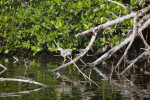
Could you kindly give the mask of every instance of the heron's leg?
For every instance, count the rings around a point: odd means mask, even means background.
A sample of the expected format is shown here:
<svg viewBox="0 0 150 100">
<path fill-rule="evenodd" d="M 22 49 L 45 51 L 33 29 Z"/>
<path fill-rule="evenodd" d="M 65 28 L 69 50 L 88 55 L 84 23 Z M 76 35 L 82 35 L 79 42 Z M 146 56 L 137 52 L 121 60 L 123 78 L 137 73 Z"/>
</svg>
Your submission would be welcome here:
<svg viewBox="0 0 150 100">
<path fill-rule="evenodd" d="M 72 59 L 72 56 L 70 55 L 67 56 L 71 62 Z"/>
<path fill-rule="evenodd" d="M 65 56 L 64 59 L 63 66 L 65 64 L 66 58 Z"/>
<path fill-rule="evenodd" d="M 71 59 L 72 61 L 72 55 L 70 55 Z"/>
</svg>

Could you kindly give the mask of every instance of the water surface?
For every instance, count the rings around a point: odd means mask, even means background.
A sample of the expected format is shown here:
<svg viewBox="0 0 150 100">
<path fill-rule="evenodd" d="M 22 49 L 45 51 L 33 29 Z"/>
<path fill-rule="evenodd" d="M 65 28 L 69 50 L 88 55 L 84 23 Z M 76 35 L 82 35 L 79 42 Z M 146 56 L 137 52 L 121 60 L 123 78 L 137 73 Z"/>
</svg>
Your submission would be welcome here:
<svg viewBox="0 0 150 100">
<path fill-rule="evenodd" d="M 141 81 L 140 84 L 136 83 L 130 84 L 135 81 L 126 82 L 121 81 L 115 73 L 114 74 L 111 80 L 112 81 L 107 80 L 109 75 L 109 71 L 103 70 L 98 68 L 92 69 L 89 68 L 83 71 L 88 77 L 90 74 L 90 78 L 100 86 L 100 88 L 99 88 L 94 84 L 87 79 L 84 78 L 82 74 L 78 72 L 78 71 L 74 65 L 70 65 L 69 67 L 63 69 L 58 73 L 54 73 L 50 71 L 52 69 L 57 67 L 62 64 L 63 59 L 60 58 L 62 57 L 57 57 L 53 56 L 52 58 L 46 59 L 40 57 L 35 59 L 27 58 L 19 58 L 19 61 L 15 62 L 16 61 L 12 58 L 5 58 L 1 59 L 0 63 L 7 67 L 8 69 L 1 73 L 0 76 L 1 78 L 18 79 L 34 81 L 42 84 L 46 86 L 45 87 L 40 85 L 30 83 L 15 81 L 0 81 L 0 99 L 11 100 L 35 100 L 33 99 L 40 100 L 55 100 L 59 99 L 64 100 L 102 100 L 100 99 L 109 100 L 128 100 L 137 98 L 141 98 L 137 96 L 136 97 L 133 95 L 137 95 L 135 91 L 141 91 L 143 96 L 149 98 L 149 91 L 147 87 L 150 85 L 148 85 L 142 86 Z M 145 90 L 146 92 L 147 93 L 142 93 L 144 91 L 140 90 L 144 88 L 146 86 Z M 76 63 L 81 67 L 81 62 Z M 0 67 L 0 71 L 3 71 L 2 67 L 1 69 Z M 145 81 L 149 82 L 149 78 Z M 109 65 L 107 69 L 111 68 Z M 141 75 L 137 75 L 135 77 L 139 76 Z M 139 86 L 135 85 L 138 84 Z"/>
</svg>

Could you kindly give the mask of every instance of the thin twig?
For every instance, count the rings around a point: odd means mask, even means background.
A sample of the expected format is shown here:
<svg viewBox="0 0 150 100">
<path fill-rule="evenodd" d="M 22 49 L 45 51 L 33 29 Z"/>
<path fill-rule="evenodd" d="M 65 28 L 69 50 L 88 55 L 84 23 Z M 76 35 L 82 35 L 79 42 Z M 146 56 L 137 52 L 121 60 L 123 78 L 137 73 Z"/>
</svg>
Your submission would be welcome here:
<svg viewBox="0 0 150 100">
<path fill-rule="evenodd" d="M 109 58 L 116 52 L 130 42 L 131 38 L 132 38 L 132 34 L 134 33 L 130 32 L 130 35 L 121 42 L 120 43 L 116 45 L 107 52 L 104 54 L 99 58 L 90 64 L 90 65 L 95 66 L 102 62 L 103 61 Z M 138 32 L 139 32 L 143 31 L 147 26 L 148 28 L 148 26 L 150 23 L 150 19 L 149 19 L 138 28 Z"/>
<path fill-rule="evenodd" d="M 119 17 L 112 12 L 107 11 L 116 17 L 117 18 Z"/>
<path fill-rule="evenodd" d="M 149 52 L 150 48 L 149 48 L 147 49 L 146 50 L 146 51 L 142 53 L 142 54 L 132 61 L 132 62 L 125 70 L 120 73 L 123 74 L 129 69 L 134 65 L 132 64 L 135 64 L 138 60 L 144 56 L 145 56 L 149 55 L 150 51 Z"/>
<path fill-rule="evenodd" d="M 92 69 L 90 69 L 89 78 L 90 79 L 91 79 L 91 75 Z M 91 85 L 91 81 L 89 81 L 90 83 L 90 87 Z"/>
<path fill-rule="evenodd" d="M 92 46 L 96 38 L 97 34 L 97 32 L 94 32 L 91 39 L 90 43 L 88 45 L 84 50 L 84 52 L 81 52 L 79 56 L 78 56 L 71 61 L 67 63 L 56 68 L 51 71 L 56 71 L 61 69 L 69 65 L 73 64 L 73 62 L 75 62 L 82 58 L 89 50 Z"/>
<path fill-rule="evenodd" d="M 137 31 L 136 20 L 137 17 L 135 15 L 134 19 L 133 30 L 133 34 L 130 42 L 123 55 L 117 64 L 115 68 L 116 69 L 120 64 L 124 58 L 127 54 L 127 53 L 131 46 L 136 36 Z"/>
<path fill-rule="evenodd" d="M 1 63 L 0 66 L 1 67 L 6 70 L 8 69 L 3 65 Z"/>
<path fill-rule="evenodd" d="M 37 88 L 32 90 L 28 90 L 22 91 L 23 90 L 16 92 L 6 93 L 2 93 L 1 92 L 0 97 L 9 97 L 20 96 L 22 96 L 18 94 L 23 94 L 28 93 L 29 95 L 29 93 L 38 91 L 44 88 L 45 87 L 40 87 L 42 88 Z"/>
<path fill-rule="evenodd" d="M 72 61 L 74 65 L 75 65 L 78 70 L 82 75 L 93 83 L 100 88 L 100 86 L 91 79 L 84 74 L 75 63 L 76 62 L 73 62 L 71 58 L 67 56 L 70 60 L 71 61 Z"/>
<path fill-rule="evenodd" d="M 143 42 L 145 46 L 145 48 L 146 48 L 150 47 L 144 38 L 142 32 L 139 32 L 139 35 Z"/>
<path fill-rule="evenodd" d="M 19 61 L 18 58 L 17 59 L 14 55 L 13 58 L 16 60 L 12 63 L 15 63 Z"/>
<path fill-rule="evenodd" d="M 87 64 L 81 59 L 80 60 L 86 67 Z"/>
<path fill-rule="evenodd" d="M 137 26 L 141 26 L 141 24 L 142 24 L 149 19 L 150 19 L 150 14 L 146 14 L 146 15 L 142 17 L 143 18 L 139 20 L 137 24 Z"/>
<path fill-rule="evenodd" d="M 32 80 L 26 79 L 22 79 L 10 78 L 0 78 L 0 81 L 13 81 L 22 82 L 34 84 L 44 87 L 48 87 L 48 86 L 38 82 Z"/>
<path fill-rule="evenodd" d="M 58 46 L 55 40 L 53 40 L 55 44 L 58 48 L 60 48 L 59 44 Z"/>
<path fill-rule="evenodd" d="M 106 0 L 108 1 L 116 4 L 126 9 L 129 9 L 127 7 L 120 3 L 112 0 Z"/>
<path fill-rule="evenodd" d="M 0 73 L 0 74 L 4 73 L 7 69 L 3 69 Z"/>
<path fill-rule="evenodd" d="M 98 31 L 104 29 L 113 25 L 116 24 L 120 23 L 128 19 L 132 18 L 136 16 L 138 17 L 143 15 L 145 13 L 150 10 L 150 4 L 149 6 L 142 9 L 138 11 L 133 13 L 133 12 L 125 16 L 119 18 L 111 21 L 107 21 L 106 23 L 102 24 L 88 30 L 82 32 L 75 35 L 75 39 L 76 38 L 80 36 L 83 36 L 89 34 L 94 31 Z"/>
</svg>

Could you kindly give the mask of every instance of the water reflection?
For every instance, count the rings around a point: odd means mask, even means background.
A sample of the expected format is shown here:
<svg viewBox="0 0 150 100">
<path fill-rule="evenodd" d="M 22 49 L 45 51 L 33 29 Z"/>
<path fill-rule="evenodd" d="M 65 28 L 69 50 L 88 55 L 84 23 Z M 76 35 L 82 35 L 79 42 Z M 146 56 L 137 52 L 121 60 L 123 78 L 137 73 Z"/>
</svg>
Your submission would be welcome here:
<svg viewBox="0 0 150 100">
<path fill-rule="evenodd" d="M 118 77 L 118 80 L 116 80 L 112 78 L 111 79 L 112 80 L 109 80 L 111 85 L 115 86 L 116 90 L 117 89 L 116 91 L 123 95 L 127 97 L 130 97 L 130 99 L 135 100 L 139 100 L 150 99 L 150 91 L 142 88 L 141 86 L 136 86 L 138 85 L 134 84 L 134 82 L 136 78 L 135 77 L 133 81 L 133 77 L 130 79 L 129 80 L 126 76 L 122 75 L 118 75 L 120 74 L 116 71 L 115 72 Z M 95 67 L 94 70 L 105 79 L 109 79 L 111 78 L 107 76 L 111 75 L 110 74 L 109 72 L 106 76 L 106 73 L 100 68 Z M 110 71 L 111 73 L 113 72 L 111 71 Z M 134 77 L 134 74 L 133 75 Z"/>
<path fill-rule="evenodd" d="M 61 74 L 60 77 L 61 80 L 66 81 L 62 83 L 61 84 L 59 90 L 61 90 L 61 94 L 62 93 L 68 94 L 69 92 L 69 97 L 72 97 L 72 87 L 74 87 L 78 90 L 78 94 L 76 94 L 80 96 L 82 100 L 88 100 L 92 98 L 92 97 L 96 95 L 95 92 L 95 90 L 88 90 L 86 84 L 84 84 L 88 82 L 87 81 L 83 81 L 75 79 L 72 79 L 68 76 Z M 67 84 L 65 82 L 69 82 L 69 85 L 65 85 Z"/>
<path fill-rule="evenodd" d="M 43 89 L 43 87 L 41 88 L 37 88 L 32 90 L 22 91 L 15 92 L 7 93 L 2 93 L 1 92 L 0 97 L 8 97 L 21 96 L 20 94 L 23 94 L 28 93 L 29 95 L 29 93 L 38 91 L 42 89 Z"/>
<path fill-rule="evenodd" d="M 8 69 L 4 69 L 0 71 L 0 74 L 2 74 Z"/>
<path fill-rule="evenodd" d="M 60 97 L 65 95 L 69 97 L 70 98 L 72 98 L 72 87 L 68 85 L 64 82 L 62 82 L 59 87 L 60 88 L 55 88 L 55 92 L 58 94 L 56 95 Z"/>
<path fill-rule="evenodd" d="M 0 77 L 11 78 L 17 78 L 25 80 L 33 80 L 42 84 L 48 85 L 48 87 L 44 88 L 40 86 L 31 84 L 25 84 L 20 82 L 16 83 L 10 82 L 0 82 L 0 89 L 1 97 L 0 99 L 4 99 L 6 97 L 10 96 L 14 96 L 16 97 L 11 97 L 8 99 L 26 99 L 30 100 L 37 99 L 41 100 L 42 99 L 62 99 L 85 100 L 110 99 L 114 100 L 119 99 L 139 99 L 149 98 L 150 91 L 148 90 L 150 86 L 148 82 L 149 82 L 149 79 L 147 79 L 146 86 L 148 88 L 143 89 L 140 84 L 139 87 L 136 83 L 135 85 L 136 78 L 135 77 L 139 76 L 136 74 L 132 74 L 132 77 L 129 77 L 129 75 L 121 76 L 115 70 L 113 73 L 113 66 L 112 64 L 106 65 L 108 66 L 108 70 L 102 68 L 94 67 L 94 68 L 89 70 L 89 69 L 82 70 L 88 77 L 90 73 L 90 78 L 97 83 L 100 87 L 101 88 L 99 88 L 88 80 L 85 80 L 82 74 L 77 72 L 79 71 L 72 65 L 71 66 L 56 73 L 52 73 L 49 69 L 52 69 L 57 67 L 58 65 L 54 62 L 59 62 L 62 60 L 52 57 L 55 59 L 46 60 L 42 58 L 31 59 L 27 59 L 23 58 L 17 62 L 13 63 L 14 60 L 10 59 L 8 59 L 6 63 L 4 59 L 0 61 L 1 62 L 9 69 L 0 74 Z"/>
</svg>

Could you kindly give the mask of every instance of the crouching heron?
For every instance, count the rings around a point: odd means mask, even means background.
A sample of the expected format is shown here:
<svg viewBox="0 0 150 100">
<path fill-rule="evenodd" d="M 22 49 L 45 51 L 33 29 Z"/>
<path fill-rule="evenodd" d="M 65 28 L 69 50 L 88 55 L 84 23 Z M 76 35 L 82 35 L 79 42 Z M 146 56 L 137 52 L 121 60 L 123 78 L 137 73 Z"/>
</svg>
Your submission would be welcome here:
<svg viewBox="0 0 150 100">
<path fill-rule="evenodd" d="M 72 59 L 72 49 L 66 49 L 64 50 L 60 47 L 57 50 L 59 50 L 61 53 L 60 53 L 62 57 L 64 58 L 64 62 L 63 62 L 63 65 L 65 62 L 66 61 L 66 58 L 67 56 L 71 56 L 69 57 L 70 60 Z M 71 58 L 70 58 L 71 57 Z"/>
<path fill-rule="evenodd" d="M 66 59 L 67 56 L 71 56 L 69 57 L 67 57 L 71 60 L 72 60 L 72 49 L 63 49 L 58 45 L 57 44 L 55 41 L 54 39 L 54 43 L 57 45 L 58 49 L 55 49 L 60 51 L 60 54 L 64 59 L 63 65 L 65 63 Z M 70 58 L 70 57 L 71 57 L 71 58 Z"/>
</svg>

